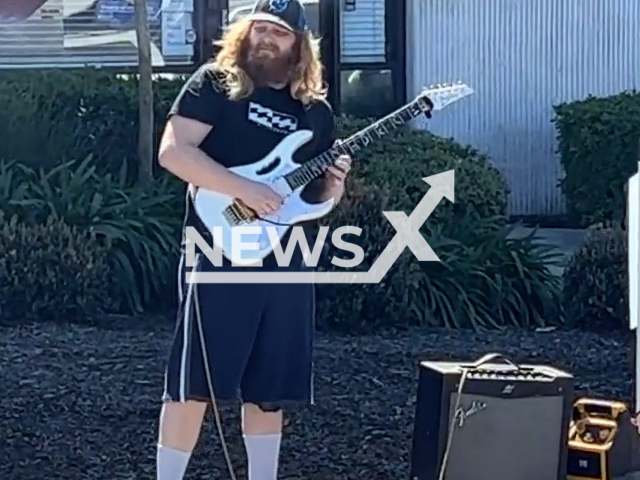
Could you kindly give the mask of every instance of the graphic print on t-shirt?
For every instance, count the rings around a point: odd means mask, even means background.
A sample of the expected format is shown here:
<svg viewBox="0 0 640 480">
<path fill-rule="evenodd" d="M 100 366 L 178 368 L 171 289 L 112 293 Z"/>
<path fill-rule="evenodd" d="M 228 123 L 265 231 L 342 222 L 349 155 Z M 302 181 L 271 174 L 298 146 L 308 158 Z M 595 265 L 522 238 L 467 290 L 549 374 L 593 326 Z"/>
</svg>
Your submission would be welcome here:
<svg viewBox="0 0 640 480">
<path fill-rule="evenodd" d="M 288 114 L 275 111 L 270 108 L 261 105 L 255 102 L 249 102 L 248 119 L 253 122 L 261 126 L 280 133 L 289 134 L 295 132 L 298 127 L 298 121 L 296 117 Z"/>
</svg>

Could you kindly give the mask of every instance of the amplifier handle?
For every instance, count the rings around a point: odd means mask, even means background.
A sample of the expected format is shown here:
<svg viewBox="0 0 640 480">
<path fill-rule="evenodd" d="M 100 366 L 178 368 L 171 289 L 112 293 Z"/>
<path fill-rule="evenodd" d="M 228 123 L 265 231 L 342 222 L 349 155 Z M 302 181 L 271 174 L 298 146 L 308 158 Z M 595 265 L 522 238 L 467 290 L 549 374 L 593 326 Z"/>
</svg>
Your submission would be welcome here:
<svg viewBox="0 0 640 480">
<path fill-rule="evenodd" d="M 492 361 L 498 359 L 503 361 L 503 362 L 512 366 L 519 371 L 523 370 L 523 368 L 519 366 L 511 360 L 499 353 L 489 353 L 484 356 L 471 364 L 470 365 L 471 369 L 475 369 L 478 368 L 484 364 Z"/>
</svg>

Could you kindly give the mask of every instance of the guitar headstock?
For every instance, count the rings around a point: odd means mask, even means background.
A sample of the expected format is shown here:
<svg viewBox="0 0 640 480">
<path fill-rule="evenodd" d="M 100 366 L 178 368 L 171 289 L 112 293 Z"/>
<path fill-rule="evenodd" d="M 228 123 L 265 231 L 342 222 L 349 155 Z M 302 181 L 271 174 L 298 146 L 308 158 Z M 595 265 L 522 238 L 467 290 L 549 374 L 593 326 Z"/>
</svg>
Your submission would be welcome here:
<svg viewBox="0 0 640 480">
<path fill-rule="evenodd" d="M 431 110 L 434 111 L 442 110 L 449 105 L 475 93 L 473 89 L 467 85 L 460 82 L 453 84 L 438 84 L 425 87 L 418 96 L 417 100 L 424 100 L 432 106 Z"/>
</svg>

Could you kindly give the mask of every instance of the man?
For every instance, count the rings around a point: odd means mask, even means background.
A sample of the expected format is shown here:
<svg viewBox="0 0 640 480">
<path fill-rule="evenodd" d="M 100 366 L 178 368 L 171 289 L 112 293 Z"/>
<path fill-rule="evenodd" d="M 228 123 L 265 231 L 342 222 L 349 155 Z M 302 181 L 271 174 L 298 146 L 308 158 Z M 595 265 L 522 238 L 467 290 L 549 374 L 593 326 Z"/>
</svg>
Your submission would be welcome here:
<svg viewBox="0 0 640 480">
<path fill-rule="evenodd" d="M 197 442 L 206 405 L 220 401 L 242 401 L 242 431 L 248 458 L 249 480 L 276 480 L 282 428 L 282 409 L 289 404 L 313 403 L 312 374 L 312 350 L 314 319 L 314 285 L 307 284 L 185 284 L 184 249 L 179 271 L 181 307 L 166 372 L 164 402 L 160 422 L 157 462 L 157 480 L 182 480 L 193 449 Z M 198 186 L 240 199 L 259 214 L 272 212 L 281 207 L 281 198 L 266 185 L 248 180 L 229 171 L 229 167 L 253 163 L 263 158 L 289 134 L 300 129 L 314 130 L 313 139 L 296 153 L 295 161 L 304 162 L 335 145 L 333 115 L 325 97 L 317 44 L 307 28 L 302 5 L 296 0 L 262 0 L 257 2 L 251 15 L 231 25 L 220 43 L 221 48 L 214 61 L 200 68 L 189 80 L 174 103 L 160 146 L 159 161 L 162 166 L 189 184 L 185 225 L 196 227 L 211 246 L 211 241 L 194 210 L 193 195 Z M 308 201 L 340 200 L 350 163 L 349 156 L 342 156 L 324 175 L 307 186 L 303 194 Z M 195 271 L 236 270 L 228 262 L 217 268 L 196 248 Z M 301 248 L 297 245 L 289 269 L 305 269 Z M 279 269 L 272 253 L 263 263 L 262 269 Z M 289 237 L 284 237 L 282 245 L 285 250 Z"/>
</svg>

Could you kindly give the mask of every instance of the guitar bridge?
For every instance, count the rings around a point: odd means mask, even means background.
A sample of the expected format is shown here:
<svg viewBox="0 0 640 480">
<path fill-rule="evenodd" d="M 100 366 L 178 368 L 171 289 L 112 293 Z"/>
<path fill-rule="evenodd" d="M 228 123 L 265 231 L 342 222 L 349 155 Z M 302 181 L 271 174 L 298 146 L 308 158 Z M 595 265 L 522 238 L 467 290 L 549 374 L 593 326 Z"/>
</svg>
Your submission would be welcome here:
<svg viewBox="0 0 640 480">
<path fill-rule="evenodd" d="M 242 202 L 236 200 L 223 211 L 223 215 L 228 222 L 232 226 L 236 226 L 240 225 L 244 223 L 249 223 L 257 218 L 254 212 L 243 204 Z"/>
</svg>

